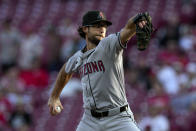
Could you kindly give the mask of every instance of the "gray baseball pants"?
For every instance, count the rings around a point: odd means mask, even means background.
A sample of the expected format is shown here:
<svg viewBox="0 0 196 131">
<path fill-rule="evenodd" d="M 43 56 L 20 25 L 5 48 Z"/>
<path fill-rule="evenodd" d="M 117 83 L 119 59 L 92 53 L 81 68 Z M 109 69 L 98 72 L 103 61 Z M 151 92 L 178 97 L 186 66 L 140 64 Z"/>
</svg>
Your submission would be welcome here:
<svg viewBox="0 0 196 131">
<path fill-rule="evenodd" d="M 76 130 L 77 131 L 140 131 L 136 124 L 132 113 L 130 110 L 126 111 L 120 113 L 116 115 L 99 118 L 96 118 L 91 115 L 90 111 L 86 110 L 85 111 L 81 120 Z"/>
</svg>

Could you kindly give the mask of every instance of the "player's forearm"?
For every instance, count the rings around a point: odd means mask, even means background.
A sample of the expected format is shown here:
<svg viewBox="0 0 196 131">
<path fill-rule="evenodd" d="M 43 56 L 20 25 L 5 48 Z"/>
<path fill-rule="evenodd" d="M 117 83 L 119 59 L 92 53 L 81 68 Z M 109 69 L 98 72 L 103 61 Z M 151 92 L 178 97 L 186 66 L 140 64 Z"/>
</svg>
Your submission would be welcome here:
<svg viewBox="0 0 196 131">
<path fill-rule="evenodd" d="M 122 44 L 126 43 L 128 40 L 129 40 L 135 35 L 136 31 L 136 26 L 134 22 L 133 23 L 133 19 L 135 17 L 130 18 L 125 26 L 122 30 L 121 32 L 121 36 L 120 36 Z"/>
<path fill-rule="evenodd" d="M 71 78 L 72 76 L 72 74 L 68 74 L 65 72 L 65 68 L 66 64 L 64 64 L 59 73 L 56 80 L 54 88 L 52 92 L 51 97 L 56 98 L 58 98 L 60 95 L 64 87 L 68 82 Z"/>
</svg>

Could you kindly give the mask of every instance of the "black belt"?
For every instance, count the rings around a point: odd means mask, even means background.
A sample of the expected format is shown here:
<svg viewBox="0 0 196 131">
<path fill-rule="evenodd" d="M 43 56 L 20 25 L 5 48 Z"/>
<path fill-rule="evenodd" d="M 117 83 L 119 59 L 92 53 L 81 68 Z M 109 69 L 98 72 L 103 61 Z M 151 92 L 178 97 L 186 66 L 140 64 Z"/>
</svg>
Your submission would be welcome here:
<svg viewBox="0 0 196 131">
<path fill-rule="evenodd" d="M 100 112 L 96 112 L 95 110 L 91 110 L 91 114 L 92 116 L 97 118 L 106 117 L 108 116 L 110 111 Z M 120 108 L 120 112 L 119 113 L 127 110 L 128 109 L 128 105 L 126 105 L 121 107 Z"/>
</svg>

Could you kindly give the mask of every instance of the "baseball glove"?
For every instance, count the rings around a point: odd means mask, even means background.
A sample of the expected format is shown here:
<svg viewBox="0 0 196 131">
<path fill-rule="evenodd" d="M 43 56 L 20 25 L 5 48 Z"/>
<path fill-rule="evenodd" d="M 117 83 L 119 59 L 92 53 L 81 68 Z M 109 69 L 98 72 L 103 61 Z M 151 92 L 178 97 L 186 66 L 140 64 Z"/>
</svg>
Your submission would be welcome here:
<svg viewBox="0 0 196 131">
<path fill-rule="evenodd" d="M 141 13 L 137 14 L 133 20 L 133 21 L 136 25 L 136 32 L 137 46 L 138 50 L 142 51 L 146 49 L 149 43 L 151 36 L 151 35 L 153 31 L 153 27 L 151 19 L 151 17 L 148 12 L 144 12 L 146 13 Z M 142 28 L 139 26 L 139 22 L 141 22 L 142 21 L 147 21 L 146 25 Z"/>
</svg>

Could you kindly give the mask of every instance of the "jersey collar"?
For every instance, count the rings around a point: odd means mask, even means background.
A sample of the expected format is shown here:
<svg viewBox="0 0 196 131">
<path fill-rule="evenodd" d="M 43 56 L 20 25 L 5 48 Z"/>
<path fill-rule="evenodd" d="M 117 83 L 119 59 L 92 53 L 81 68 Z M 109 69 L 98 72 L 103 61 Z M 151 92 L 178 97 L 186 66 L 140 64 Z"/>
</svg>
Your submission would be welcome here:
<svg viewBox="0 0 196 131">
<path fill-rule="evenodd" d="M 87 51 L 86 50 L 86 46 L 80 51 L 82 52 L 84 57 L 88 57 L 90 54 L 94 52 L 96 47 Z"/>
</svg>

